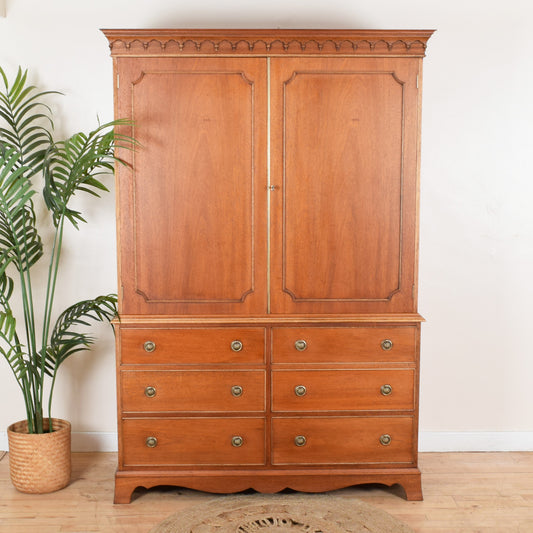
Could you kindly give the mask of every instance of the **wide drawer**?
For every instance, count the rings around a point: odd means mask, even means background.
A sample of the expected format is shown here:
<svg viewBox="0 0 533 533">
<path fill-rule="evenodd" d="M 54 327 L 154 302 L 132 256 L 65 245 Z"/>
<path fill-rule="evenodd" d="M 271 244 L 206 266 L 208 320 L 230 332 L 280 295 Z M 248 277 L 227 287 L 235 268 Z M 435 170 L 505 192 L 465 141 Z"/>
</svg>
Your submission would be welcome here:
<svg viewBox="0 0 533 533">
<path fill-rule="evenodd" d="M 302 418 L 289 417 L 285 418 L 272 418 L 272 463 L 277 465 L 286 464 L 337 464 L 412 463 L 414 459 L 413 452 L 413 417 L 356 417 Z"/>
<path fill-rule="evenodd" d="M 198 465 L 265 465 L 265 435 L 263 418 L 236 418 L 208 418 L 122 419 L 122 451 L 124 466 L 175 466 Z"/>
<path fill-rule="evenodd" d="M 260 370 L 197 371 L 187 370 L 123 370 L 121 374 L 122 412 L 168 412 L 172 411 L 193 412 L 214 412 L 265 411 L 265 372 Z"/>
<path fill-rule="evenodd" d="M 184 328 L 162 329 L 129 329 L 125 328 L 120 330 L 121 360 L 123 364 L 223 364 L 263 363 L 265 359 L 265 328 Z"/>
<path fill-rule="evenodd" d="M 414 361 L 417 347 L 417 328 L 412 326 L 385 327 L 302 327 L 298 328 L 288 327 L 272 328 L 272 362 L 277 363 L 325 363 L 372 362 L 381 361 L 385 362 Z"/>
<path fill-rule="evenodd" d="M 272 411 L 324 411 L 347 410 L 414 410 L 414 400 L 415 374 L 413 369 L 396 370 L 386 369 L 370 370 L 276 370 L 272 372 Z"/>
</svg>

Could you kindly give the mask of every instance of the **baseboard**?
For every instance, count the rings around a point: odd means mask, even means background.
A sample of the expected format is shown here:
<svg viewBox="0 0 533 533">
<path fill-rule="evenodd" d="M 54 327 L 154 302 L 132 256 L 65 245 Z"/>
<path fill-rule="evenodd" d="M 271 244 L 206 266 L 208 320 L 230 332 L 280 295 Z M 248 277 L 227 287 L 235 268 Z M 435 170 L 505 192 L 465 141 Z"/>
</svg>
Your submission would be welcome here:
<svg viewBox="0 0 533 533">
<path fill-rule="evenodd" d="M 116 452 L 118 448 L 117 433 L 113 432 L 106 433 L 100 432 L 74 432 L 72 435 L 72 452 Z"/>
<path fill-rule="evenodd" d="M 439 432 L 421 431 L 419 435 L 419 452 L 459 452 L 490 451 L 494 452 L 515 451 L 533 451 L 533 432 L 516 432 L 512 431 L 506 432 Z"/>
<path fill-rule="evenodd" d="M 422 431 L 419 436 L 419 452 L 439 452 L 482 451 L 533 451 L 533 432 L 436 432 Z M 117 452 L 117 434 L 113 432 L 73 432 L 72 437 L 72 451 L 77 452 Z M 0 450 L 7 450 L 8 446 L 6 431 L 0 433 Z"/>
</svg>

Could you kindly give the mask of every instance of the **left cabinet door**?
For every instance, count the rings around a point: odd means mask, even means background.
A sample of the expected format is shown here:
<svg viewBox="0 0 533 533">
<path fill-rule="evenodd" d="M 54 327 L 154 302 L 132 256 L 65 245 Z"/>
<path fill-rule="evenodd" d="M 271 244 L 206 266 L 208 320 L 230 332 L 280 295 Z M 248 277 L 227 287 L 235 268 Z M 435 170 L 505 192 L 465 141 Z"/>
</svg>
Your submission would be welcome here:
<svg viewBox="0 0 533 533">
<path fill-rule="evenodd" d="M 133 135 L 140 144 L 135 151 L 122 150 L 120 156 L 131 163 L 131 167 L 119 165 L 117 181 L 118 191 L 118 209 L 120 313 L 124 315 L 141 314 L 178 315 L 249 314 L 266 312 L 267 172 L 266 151 L 267 139 L 267 79 L 265 58 L 141 58 L 117 57 L 116 116 L 133 120 L 133 127 L 123 127 L 121 131 Z"/>
</svg>

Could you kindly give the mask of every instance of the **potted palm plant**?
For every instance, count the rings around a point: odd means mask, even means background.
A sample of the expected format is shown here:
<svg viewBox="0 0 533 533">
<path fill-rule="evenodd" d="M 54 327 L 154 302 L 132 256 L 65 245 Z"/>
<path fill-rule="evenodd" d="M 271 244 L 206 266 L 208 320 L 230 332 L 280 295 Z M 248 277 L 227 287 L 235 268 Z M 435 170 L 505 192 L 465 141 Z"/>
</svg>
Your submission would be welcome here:
<svg viewBox="0 0 533 533">
<path fill-rule="evenodd" d="M 100 125 L 88 134 L 78 133 L 65 140 L 55 140 L 52 135 L 53 127 L 52 109 L 45 103 L 52 91 L 40 92 L 27 82 L 27 72 L 20 69 L 11 84 L 4 70 L 0 69 L 0 350 L 20 388 L 26 411 L 26 420 L 12 424 L 8 429 L 11 480 L 16 488 L 24 492 L 50 492 L 66 486 L 70 479 L 70 423 L 53 418 L 51 413 L 54 388 L 61 364 L 72 355 L 88 348 L 94 341 L 90 335 L 76 329 L 93 321 L 111 320 L 116 314 L 116 294 L 109 294 L 75 303 L 59 314 L 54 311 L 54 296 L 58 284 L 59 266 L 65 227 L 71 224 L 76 230 L 84 219 L 81 213 L 71 206 L 74 195 L 85 193 L 96 196 L 107 190 L 103 178 L 113 172 L 116 147 L 131 147 L 132 140 L 114 131 L 120 120 Z M 54 231 L 53 245 L 47 251 L 40 236 L 35 206 L 39 199 L 48 209 L 48 224 Z M 34 296 L 35 281 L 32 269 L 41 258 L 49 260 L 44 302 L 39 302 Z M 43 183 L 42 195 L 37 192 L 34 181 L 38 175 Z"/>
</svg>

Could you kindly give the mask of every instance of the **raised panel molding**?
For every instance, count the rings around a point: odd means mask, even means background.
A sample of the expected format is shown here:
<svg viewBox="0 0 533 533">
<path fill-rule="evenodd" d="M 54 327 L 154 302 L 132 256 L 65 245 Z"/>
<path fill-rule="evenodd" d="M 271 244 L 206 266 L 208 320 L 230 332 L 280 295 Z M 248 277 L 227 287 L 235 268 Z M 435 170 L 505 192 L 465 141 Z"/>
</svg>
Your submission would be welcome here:
<svg viewBox="0 0 533 533">
<path fill-rule="evenodd" d="M 136 216 L 134 222 L 135 291 L 146 303 L 242 303 L 250 294 L 254 293 L 254 253 L 255 249 L 254 232 L 250 232 L 250 240 L 248 245 L 250 249 L 249 266 L 249 287 L 231 287 L 235 293 L 234 297 L 219 298 L 215 297 L 200 297 L 195 295 L 188 298 L 162 298 L 157 295 L 151 294 L 149 289 L 141 287 L 139 271 L 139 257 L 143 258 L 143 254 L 137 250 L 144 248 L 138 246 L 139 231 L 138 226 L 140 217 Z M 249 126 L 250 138 L 250 153 L 249 157 L 251 165 L 249 170 L 250 190 L 250 204 L 247 208 L 251 224 L 253 228 L 254 205 L 254 151 L 255 147 L 254 132 L 254 81 L 248 79 L 245 73 L 241 71 L 184 71 L 143 71 L 137 79 L 132 82 L 132 105 L 131 114 L 134 123 L 133 130 L 136 138 L 135 127 L 135 88 L 139 86 L 151 76 L 237 76 L 239 80 L 247 85 L 249 92 L 250 122 Z M 133 185 L 133 195 L 134 211 L 137 212 L 137 198 L 143 196 L 136 193 L 137 186 L 136 173 L 136 152 L 133 152 L 133 170 L 134 174 Z M 205 122 L 211 121 L 211 117 L 204 117 Z M 215 139 L 222 141 L 231 141 L 231 139 Z"/>
<path fill-rule="evenodd" d="M 287 233 L 288 222 L 286 197 L 288 189 L 289 177 L 287 171 L 287 161 L 285 155 L 283 159 L 283 209 L 282 290 L 295 302 L 388 302 L 402 290 L 402 284 L 403 224 L 403 213 L 402 206 L 404 190 L 404 126 L 405 99 L 404 90 L 405 82 L 401 80 L 395 72 L 383 71 L 356 71 L 346 70 L 342 71 L 328 70 L 302 70 L 293 72 L 291 76 L 283 82 L 283 154 L 288 153 L 287 146 L 287 96 L 289 86 L 294 86 L 298 79 L 307 76 L 324 76 L 328 78 L 335 76 L 386 76 L 400 86 L 401 94 L 399 107 L 401 110 L 399 148 L 399 167 L 397 171 L 399 180 L 398 214 L 397 265 L 397 274 L 393 285 L 387 288 L 385 293 L 378 297 L 345 297 L 341 298 L 304 295 L 299 295 L 297 290 L 290 287 L 287 278 L 287 258 L 288 254 Z"/>
</svg>

